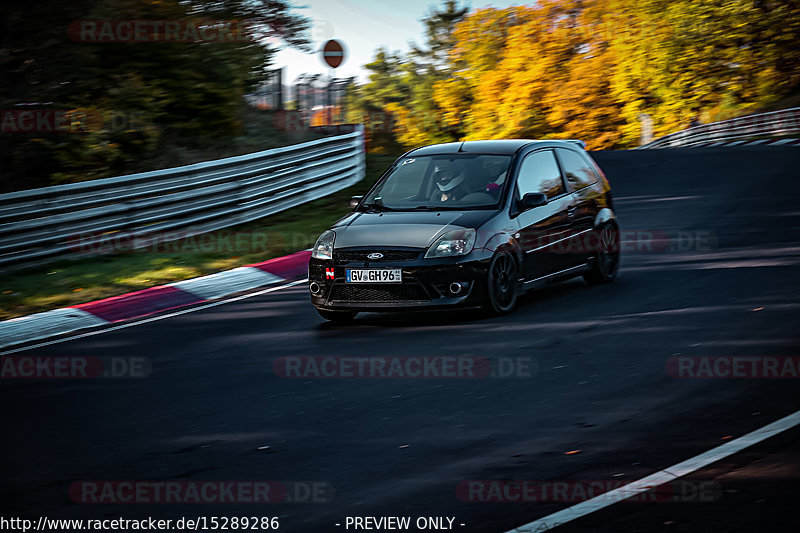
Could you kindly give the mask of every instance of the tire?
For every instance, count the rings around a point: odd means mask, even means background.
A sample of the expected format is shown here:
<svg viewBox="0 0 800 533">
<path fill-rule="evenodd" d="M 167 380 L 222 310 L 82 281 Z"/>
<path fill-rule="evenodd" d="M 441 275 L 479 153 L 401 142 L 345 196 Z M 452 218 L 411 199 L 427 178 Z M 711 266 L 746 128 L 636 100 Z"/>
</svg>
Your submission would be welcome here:
<svg viewBox="0 0 800 533">
<path fill-rule="evenodd" d="M 619 237 L 619 228 L 614 224 L 609 223 L 602 226 L 599 231 L 599 239 L 598 250 L 596 251 L 591 270 L 583 276 L 587 283 L 591 285 L 598 285 L 613 282 L 617 274 L 619 266 L 619 250 L 620 246 Z"/>
<path fill-rule="evenodd" d="M 501 251 L 494 255 L 487 270 L 484 296 L 482 306 L 483 311 L 488 315 L 503 315 L 511 312 L 515 306 L 519 292 L 518 287 L 519 269 L 516 259 L 507 251 Z"/>
<path fill-rule="evenodd" d="M 354 319 L 358 312 L 352 311 L 335 311 L 319 309 L 316 309 L 319 314 L 323 319 L 336 323 L 346 323 L 350 322 Z"/>
</svg>

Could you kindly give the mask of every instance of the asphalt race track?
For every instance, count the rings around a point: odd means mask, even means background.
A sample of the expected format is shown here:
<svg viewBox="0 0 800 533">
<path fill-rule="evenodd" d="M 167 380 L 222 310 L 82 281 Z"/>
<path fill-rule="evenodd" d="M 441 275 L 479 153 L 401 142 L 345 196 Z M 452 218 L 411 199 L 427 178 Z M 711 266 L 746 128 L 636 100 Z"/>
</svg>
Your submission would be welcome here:
<svg viewBox="0 0 800 533">
<path fill-rule="evenodd" d="M 471 311 L 359 316 L 351 326 L 325 324 L 311 307 L 304 284 L 240 301 L 18 353 L 10 357 L 49 356 L 145 357 L 153 367 L 149 377 L 137 379 L 1 381 L 4 425 L 0 454 L 2 516 L 108 518 L 118 517 L 279 516 L 281 532 L 344 532 L 346 516 L 451 516 L 456 531 L 503 532 L 568 506 L 563 502 L 464 502 L 456 489 L 465 480 L 635 480 L 691 457 L 800 409 L 799 379 L 679 379 L 668 374 L 667 363 L 672 356 L 797 356 L 800 338 L 800 149 L 793 147 L 730 147 L 595 153 L 610 179 L 625 241 L 620 275 L 614 284 L 591 288 L 578 278 L 525 296 L 511 316 L 485 319 Z M 794 429 L 698 473 L 691 479 L 716 481 L 720 490 L 714 501 L 619 504 L 562 527 L 557 531 L 799 531 L 800 522 L 793 497 L 800 477 L 800 432 Z M 70 500 L 69 486 L 87 480 L 233 481 L 252 480 L 311 481 L 336 495 L 328 502 L 251 504 L 133 503 L 82 504 Z M 272 367 L 279 356 L 337 356 L 469 356 L 531 363 L 529 375 L 480 379 L 279 378 Z"/>
</svg>

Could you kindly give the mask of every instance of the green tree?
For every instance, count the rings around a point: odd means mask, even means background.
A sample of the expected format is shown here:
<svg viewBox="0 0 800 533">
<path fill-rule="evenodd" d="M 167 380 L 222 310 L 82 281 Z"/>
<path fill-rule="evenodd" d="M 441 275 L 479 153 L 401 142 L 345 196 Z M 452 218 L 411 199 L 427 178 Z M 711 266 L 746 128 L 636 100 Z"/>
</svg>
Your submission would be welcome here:
<svg viewBox="0 0 800 533">
<path fill-rule="evenodd" d="M 105 0 L 64 2 L 45 0 L 29 5 L 4 5 L 0 64 L 1 110 L 18 109 L 20 104 L 34 104 L 28 107 L 86 111 L 102 120 L 87 133 L 7 134 L 0 135 L 0 165 L 4 190 L 110 176 L 129 171 L 165 150 L 202 144 L 208 140 L 230 138 L 241 131 L 240 111 L 244 95 L 264 77 L 274 51 L 273 41 L 279 37 L 292 46 L 306 46 L 308 21 L 292 13 L 286 2 L 278 0 L 212 0 L 189 3 L 173 0 L 155 2 Z M 71 41 L 68 31 L 71 22 L 82 20 L 248 20 L 248 39 L 219 42 L 90 43 Z"/>
<path fill-rule="evenodd" d="M 439 9 L 432 9 L 422 20 L 426 38 L 424 46 L 413 44 L 411 52 L 405 57 L 398 53 L 390 53 L 384 49 L 378 49 L 374 61 L 364 66 L 370 71 L 369 82 L 355 90 L 348 107 L 355 110 L 352 117 L 384 117 L 383 121 L 369 128 L 371 120 L 367 120 L 369 129 L 377 142 L 373 146 L 390 147 L 395 140 L 404 146 L 409 147 L 432 142 L 444 142 L 456 140 L 462 135 L 461 124 L 446 120 L 443 111 L 434 101 L 435 84 L 451 77 L 449 53 L 454 43 L 453 31 L 457 23 L 467 15 L 469 9 L 461 7 L 453 0 L 446 0 Z"/>
</svg>

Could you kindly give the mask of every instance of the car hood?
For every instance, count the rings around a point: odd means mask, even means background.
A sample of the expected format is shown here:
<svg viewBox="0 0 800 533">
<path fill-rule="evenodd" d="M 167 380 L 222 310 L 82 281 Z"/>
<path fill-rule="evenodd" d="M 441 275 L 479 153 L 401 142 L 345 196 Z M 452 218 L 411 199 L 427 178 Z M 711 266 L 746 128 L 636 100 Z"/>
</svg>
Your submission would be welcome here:
<svg viewBox="0 0 800 533">
<path fill-rule="evenodd" d="M 431 211 L 429 212 L 406 212 L 352 213 L 341 220 L 333 229 L 336 233 L 335 248 L 358 247 L 403 247 L 428 248 L 438 236 L 450 230 L 460 228 L 477 228 L 488 219 L 493 211 Z"/>
</svg>

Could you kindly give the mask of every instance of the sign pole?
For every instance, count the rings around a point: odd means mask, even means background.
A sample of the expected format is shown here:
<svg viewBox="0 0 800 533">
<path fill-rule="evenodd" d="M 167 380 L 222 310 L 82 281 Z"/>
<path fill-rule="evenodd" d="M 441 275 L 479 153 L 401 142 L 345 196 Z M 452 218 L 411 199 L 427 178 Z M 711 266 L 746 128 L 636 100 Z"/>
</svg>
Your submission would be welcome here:
<svg viewBox="0 0 800 533">
<path fill-rule="evenodd" d="M 331 127 L 333 124 L 333 107 L 334 103 L 333 92 L 335 81 L 335 69 L 341 65 L 345 58 L 345 53 L 343 44 L 339 40 L 332 39 L 324 43 L 322 50 L 323 59 L 329 67 L 329 80 L 327 90 L 327 112 L 328 118 L 327 122 Z"/>
</svg>

